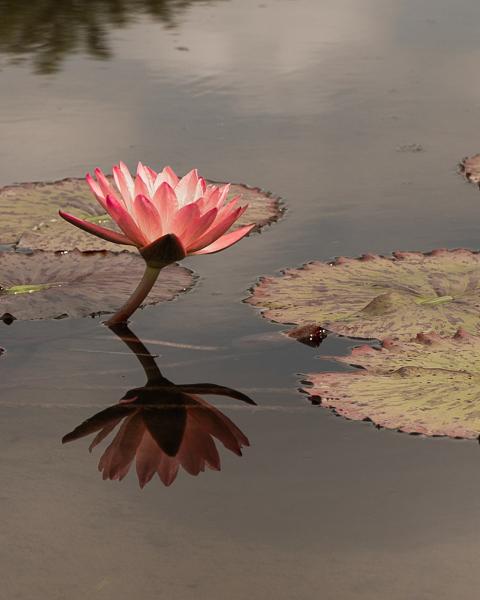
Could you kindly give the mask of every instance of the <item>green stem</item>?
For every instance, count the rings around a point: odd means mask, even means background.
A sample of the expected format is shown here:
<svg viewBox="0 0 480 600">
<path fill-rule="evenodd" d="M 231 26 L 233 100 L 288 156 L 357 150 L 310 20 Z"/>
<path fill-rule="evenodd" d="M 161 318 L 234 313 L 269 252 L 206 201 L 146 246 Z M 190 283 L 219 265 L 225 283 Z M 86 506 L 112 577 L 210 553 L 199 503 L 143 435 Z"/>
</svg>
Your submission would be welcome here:
<svg viewBox="0 0 480 600">
<path fill-rule="evenodd" d="M 162 268 L 152 267 L 147 264 L 144 275 L 143 275 L 142 279 L 130 298 L 105 324 L 110 327 L 127 322 L 129 318 L 145 299 L 155 283 Z"/>
</svg>

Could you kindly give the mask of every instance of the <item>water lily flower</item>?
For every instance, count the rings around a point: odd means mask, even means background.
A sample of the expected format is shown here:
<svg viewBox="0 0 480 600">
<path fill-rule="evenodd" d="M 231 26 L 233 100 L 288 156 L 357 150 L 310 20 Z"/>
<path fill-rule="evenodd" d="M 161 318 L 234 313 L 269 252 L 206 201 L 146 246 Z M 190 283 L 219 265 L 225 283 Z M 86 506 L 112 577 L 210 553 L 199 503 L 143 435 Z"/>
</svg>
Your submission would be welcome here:
<svg viewBox="0 0 480 600">
<path fill-rule="evenodd" d="M 221 186 L 208 185 L 195 168 L 180 179 L 170 167 L 166 167 L 159 173 L 141 163 L 138 164 L 136 177 L 132 177 L 126 165 L 122 162 L 113 167 L 113 183 L 99 168 L 95 170 L 96 180 L 88 173 L 86 179 L 97 200 L 118 226 L 120 232 L 78 218 L 60 210 L 59 215 L 81 229 L 111 242 L 134 246 L 138 248 L 147 265 L 144 277 L 131 298 L 106 324 L 113 325 L 126 321 L 146 297 L 156 280 L 162 268 L 187 256 L 216 253 L 235 244 L 252 230 L 254 224 L 244 226 L 230 232 L 230 228 L 242 215 L 249 205 L 239 205 L 239 195 L 228 201 L 229 184 Z"/>
<path fill-rule="evenodd" d="M 135 461 L 138 480 L 142 488 L 157 474 L 166 487 L 171 485 L 177 476 L 180 466 L 191 475 L 197 475 L 206 469 L 220 470 L 220 457 L 214 440 L 218 439 L 229 451 L 242 456 L 242 446 L 249 446 L 248 438 L 230 419 L 214 406 L 200 398 L 197 394 L 212 394 L 226 396 L 254 405 L 254 401 L 244 394 L 224 386 L 206 383 L 177 385 L 163 377 L 153 357 L 138 338 L 127 327 L 113 329 L 137 356 L 147 376 L 146 385 L 128 391 L 118 404 L 109 407 L 92 416 L 62 438 L 62 442 L 66 443 L 96 433 L 90 447 L 90 451 L 101 442 L 119 425 L 118 431 L 100 459 L 98 466 L 104 479 L 123 480 Z"/>
</svg>

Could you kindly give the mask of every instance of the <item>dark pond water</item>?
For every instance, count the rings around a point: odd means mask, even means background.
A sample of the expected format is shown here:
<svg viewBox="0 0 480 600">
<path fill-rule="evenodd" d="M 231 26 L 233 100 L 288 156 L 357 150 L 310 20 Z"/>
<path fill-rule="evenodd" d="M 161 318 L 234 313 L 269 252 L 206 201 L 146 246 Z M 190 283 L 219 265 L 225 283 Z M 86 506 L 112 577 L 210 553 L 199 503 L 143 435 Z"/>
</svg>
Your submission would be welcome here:
<svg viewBox="0 0 480 600">
<path fill-rule="evenodd" d="M 182 173 L 194 166 L 211 179 L 241 181 L 268 189 L 285 198 L 289 211 L 280 223 L 220 254 L 186 262 L 201 277 L 197 289 L 177 301 L 138 312 L 130 325 L 157 358 L 162 374 L 176 383 L 207 381 L 241 390 L 259 403 L 256 409 L 230 399 L 214 401 L 251 439 L 242 459 L 222 450 L 222 472 L 208 471 L 195 478 L 182 472 L 168 489 L 156 478 L 141 491 L 133 471 L 123 482 L 103 482 L 96 468 L 100 452 L 88 453 L 86 440 L 62 446 L 61 437 L 96 411 L 113 404 L 130 389 L 144 384 L 144 373 L 132 353 L 96 319 L 17 323 L 0 329 L 0 344 L 8 349 L 0 361 L 0 474 L 2 597 L 11 599 L 158 598 L 169 599 L 382 600 L 474 598 L 480 582 L 480 449 L 477 443 L 413 437 L 342 419 L 310 403 L 298 391 L 302 372 L 338 368 L 325 357 L 348 349 L 352 342 L 331 337 L 317 350 L 280 337 L 281 326 L 270 324 L 241 301 L 257 277 L 309 259 L 397 250 L 463 246 L 479 248 L 480 194 L 455 174 L 458 160 L 479 150 L 480 88 L 478 81 L 480 6 L 471 0 L 364 0 L 268 0 L 89 2 L 0 2 L 0 184 L 82 175 L 97 165 L 107 170 L 121 158 L 133 167 L 139 159 L 155 167 L 169 163 Z"/>
</svg>

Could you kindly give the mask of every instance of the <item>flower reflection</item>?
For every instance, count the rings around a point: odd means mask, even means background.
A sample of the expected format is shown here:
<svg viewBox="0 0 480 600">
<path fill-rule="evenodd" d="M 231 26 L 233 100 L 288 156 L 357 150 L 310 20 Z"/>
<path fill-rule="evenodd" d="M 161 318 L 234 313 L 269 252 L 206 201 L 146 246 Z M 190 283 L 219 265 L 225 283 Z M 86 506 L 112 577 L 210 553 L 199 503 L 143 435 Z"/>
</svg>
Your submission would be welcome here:
<svg viewBox="0 0 480 600">
<path fill-rule="evenodd" d="M 142 488 L 157 474 L 166 486 L 174 482 L 181 465 L 190 475 L 196 475 L 208 468 L 220 471 L 220 458 L 214 438 L 221 442 L 224 447 L 238 455 L 242 454 L 242 447 L 250 445 L 248 439 L 233 422 L 219 410 L 198 396 L 198 394 L 211 394 L 227 396 L 254 405 L 252 400 L 240 392 L 226 387 L 208 383 L 176 385 L 163 377 L 152 356 L 141 342 L 126 326 L 114 330 L 136 355 L 145 370 L 147 381 L 145 386 L 129 390 L 118 404 L 107 408 L 86 420 L 63 438 L 64 443 L 97 433 L 90 446 L 90 451 L 108 436 L 119 425 L 119 429 L 100 459 L 98 467 L 104 479 L 121 480 L 125 477 L 134 461 L 139 483 Z"/>
</svg>

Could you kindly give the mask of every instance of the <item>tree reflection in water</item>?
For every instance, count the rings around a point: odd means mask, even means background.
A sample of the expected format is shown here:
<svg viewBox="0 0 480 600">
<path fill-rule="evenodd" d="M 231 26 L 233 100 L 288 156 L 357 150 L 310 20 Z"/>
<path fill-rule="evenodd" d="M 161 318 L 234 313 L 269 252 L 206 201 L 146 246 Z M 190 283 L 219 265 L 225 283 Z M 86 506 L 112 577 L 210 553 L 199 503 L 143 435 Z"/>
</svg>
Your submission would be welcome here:
<svg viewBox="0 0 480 600">
<path fill-rule="evenodd" d="M 254 401 L 240 392 L 226 387 L 207 383 L 176 385 L 163 377 L 153 357 L 142 343 L 126 326 L 111 328 L 129 347 L 141 363 L 147 377 L 145 386 L 129 390 L 119 403 L 99 412 L 82 423 L 62 439 L 64 443 L 97 433 L 90 446 L 90 451 L 120 425 L 119 429 L 100 459 L 98 467 L 104 479 L 121 480 L 126 476 L 134 460 L 140 487 L 144 486 L 157 474 L 165 485 L 170 485 L 175 480 L 180 466 L 192 475 L 197 475 L 207 468 L 220 470 L 220 458 L 214 440 L 218 440 L 229 450 L 238 455 L 242 455 L 241 448 L 249 445 L 249 441 L 236 425 L 219 410 L 198 396 L 198 394 L 212 394 L 226 396 L 254 405 Z"/>
<path fill-rule="evenodd" d="M 175 28 L 177 15 L 193 4 L 207 4 L 208 0 L 0 0 L 0 51 L 18 59 L 26 55 L 32 55 L 35 71 L 40 74 L 49 74 L 58 71 L 64 58 L 76 52 L 86 52 L 89 56 L 99 59 L 107 59 L 112 55 L 108 42 L 109 29 L 123 27 L 133 22 L 141 15 L 146 15 L 168 27 Z"/>
</svg>

